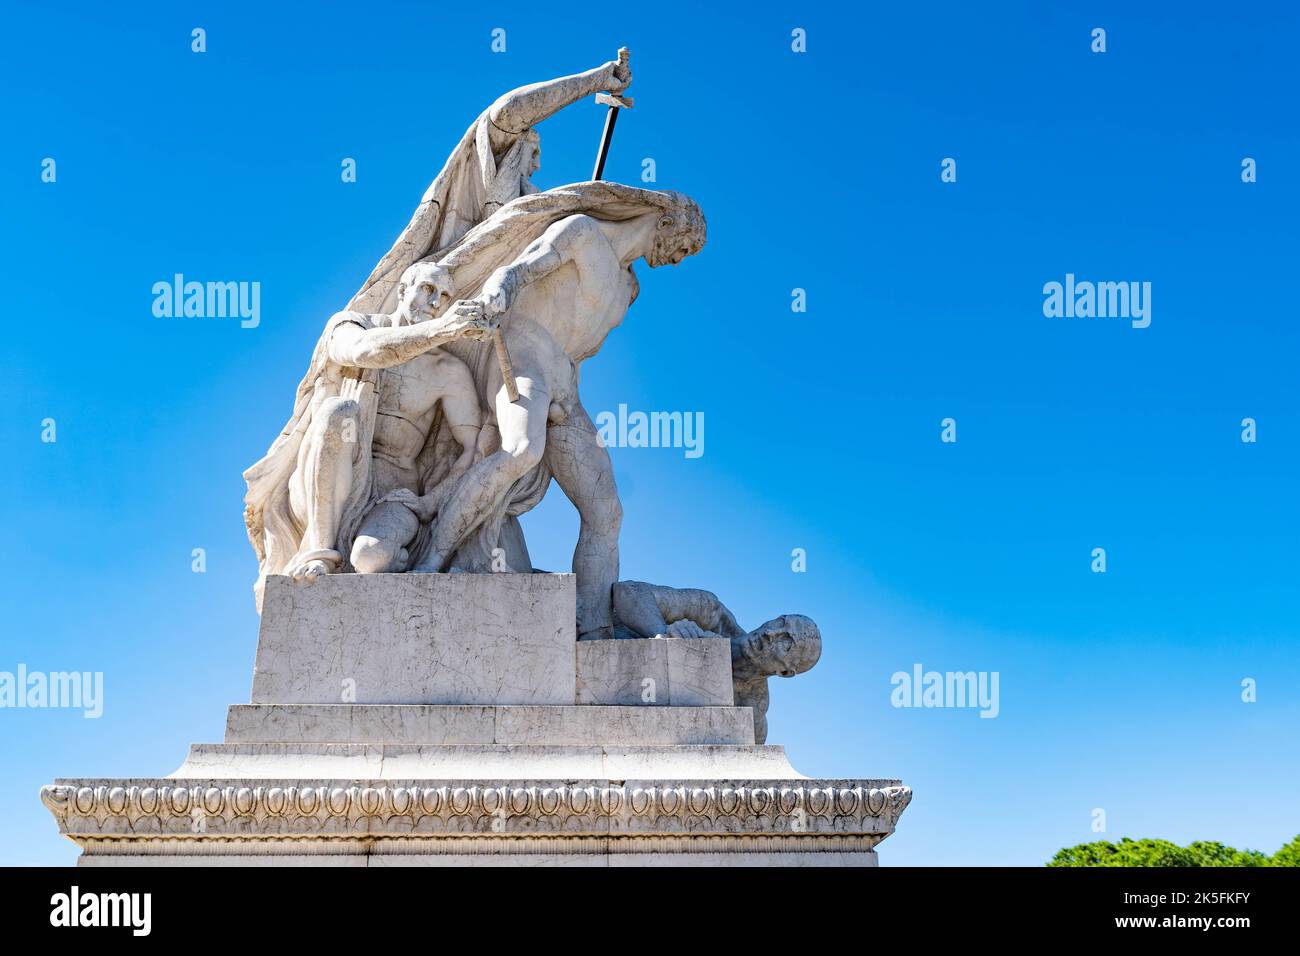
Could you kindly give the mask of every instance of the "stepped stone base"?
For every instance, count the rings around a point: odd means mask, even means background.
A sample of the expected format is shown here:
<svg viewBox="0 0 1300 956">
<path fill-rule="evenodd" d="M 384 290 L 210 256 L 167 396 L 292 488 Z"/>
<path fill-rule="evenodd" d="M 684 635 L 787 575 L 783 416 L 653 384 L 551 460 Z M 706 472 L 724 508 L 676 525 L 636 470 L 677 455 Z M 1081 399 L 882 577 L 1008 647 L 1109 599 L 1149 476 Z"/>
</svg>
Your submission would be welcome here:
<svg viewBox="0 0 1300 956">
<path fill-rule="evenodd" d="M 269 579 L 252 704 L 230 706 L 224 743 L 196 744 L 177 772 L 161 778 L 61 779 L 40 791 L 61 832 L 83 849 L 78 865 L 581 866 L 876 865 L 876 845 L 892 832 L 912 793 L 897 780 L 804 778 L 791 767 L 781 746 L 756 746 L 751 709 L 732 706 L 729 642 L 708 639 L 576 642 L 571 575 L 332 575 L 307 588 Z M 351 669 L 363 703 L 322 700 Z M 461 648 L 473 646 L 484 654 L 456 676 L 445 673 Z M 455 609 L 432 604 L 456 595 Z"/>
</svg>

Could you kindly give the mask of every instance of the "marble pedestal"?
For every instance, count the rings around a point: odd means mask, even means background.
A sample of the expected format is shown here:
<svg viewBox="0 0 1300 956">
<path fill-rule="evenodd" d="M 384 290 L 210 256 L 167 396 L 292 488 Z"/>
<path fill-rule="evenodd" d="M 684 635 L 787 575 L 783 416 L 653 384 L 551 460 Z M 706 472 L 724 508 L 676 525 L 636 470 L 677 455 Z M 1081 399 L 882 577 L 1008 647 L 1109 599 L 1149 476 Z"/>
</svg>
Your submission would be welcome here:
<svg viewBox="0 0 1300 956">
<path fill-rule="evenodd" d="M 494 575 L 338 575 L 307 586 L 269 578 L 251 703 L 230 706 L 223 743 L 194 745 L 181 768 L 164 778 L 60 779 L 40 792 L 63 834 L 83 848 L 78 865 L 661 865 L 875 865 L 877 844 L 892 832 L 912 793 L 896 779 L 806 779 L 791 767 L 781 746 L 755 746 L 752 712 L 732 705 L 728 641 L 575 641 L 572 575 Z"/>
</svg>

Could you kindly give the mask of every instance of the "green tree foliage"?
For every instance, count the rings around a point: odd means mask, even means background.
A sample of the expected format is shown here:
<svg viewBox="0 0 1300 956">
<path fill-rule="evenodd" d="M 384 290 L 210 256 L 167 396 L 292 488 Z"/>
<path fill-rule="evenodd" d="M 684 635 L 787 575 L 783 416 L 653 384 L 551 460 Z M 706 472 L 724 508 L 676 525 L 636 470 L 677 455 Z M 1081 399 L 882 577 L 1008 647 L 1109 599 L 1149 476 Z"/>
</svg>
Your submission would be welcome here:
<svg viewBox="0 0 1300 956">
<path fill-rule="evenodd" d="M 1272 858 L 1272 866 L 1300 867 L 1300 834 L 1282 847 Z"/>
<path fill-rule="evenodd" d="M 1124 837 L 1117 843 L 1102 841 L 1082 844 L 1060 850 L 1047 865 L 1054 867 L 1231 867 L 1300 866 L 1300 835 L 1271 857 L 1259 851 L 1234 849 L 1217 842 L 1197 841 L 1184 848 L 1165 840 L 1153 839 L 1134 840 Z"/>
</svg>

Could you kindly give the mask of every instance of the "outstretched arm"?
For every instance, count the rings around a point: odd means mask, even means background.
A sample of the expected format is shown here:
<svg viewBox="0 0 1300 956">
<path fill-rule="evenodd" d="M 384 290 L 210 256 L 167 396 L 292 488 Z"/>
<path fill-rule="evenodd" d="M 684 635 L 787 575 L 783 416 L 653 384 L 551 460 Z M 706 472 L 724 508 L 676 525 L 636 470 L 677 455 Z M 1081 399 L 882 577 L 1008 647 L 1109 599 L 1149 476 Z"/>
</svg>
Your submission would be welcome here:
<svg viewBox="0 0 1300 956">
<path fill-rule="evenodd" d="M 640 636 L 648 638 L 666 636 L 668 625 L 659 609 L 654 586 L 643 582 L 622 581 L 614 584 L 612 589 L 614 614 L 617 621 Z"/>
<path fill-rule="evenodd" d="M 658 588 L 655 595 L 661 611 L 670 622 L 669 636 L 682 637 L 736 637 L 745 633 L 737 624 L 733 615 L 712 592 L 700 589 L 680 589 Z"/>
<path fill-rule="evenodd" d="M 330 335 L 329 348 L 330 358 L 339 364 L 363 368 L 390 368 L 401 364 L 429 350 L 459 338 L 482 339 L 491 333 L 490 324 L 481 319 L 453 314 L 396 328 L 385 327 L 367 328 L 353 322 L 341 322 Z"/>
<path fill-rule="evenodd" d="M 468 318 L 482 316 L 493 319 L 509 311 L 522 287 L 550 274 L 574 258 L 576 246 L 585 238 L 600 232 L 594 220 L 584 215 L 574 215 L 554 223 L 513 262 L 495 271 L 485 282 L 479 295 L 471 300 L 459 302 L 452 310 L 452 314 Z"/>
<path fill-rule="evenodd" d="M 618 582 L 614 587 L 614 609 L 620 623 L 645 637 L 713 638 L 743 635 L 732 615 L 711 592 L 695 589 L 679 589 L 652 585 L 642 582 Z"/>
<path fill-rule="evenodd" d="M 654 593 L 661 612 L 669 622 L 669 637 L 722 637 L 733 638 L 744 634 L 731 613 L 713 593 L 702 589 L 684 588 L 657 588 Z"/>
<path fill-rule="evenodd" d="M 493 149 L 499 151 L 507 149 L 519 134 L 580 99 L 604 91 L 619 94 L 631 83 L 631 73 L 627 63 L 626 50 L 621 50 L 618 60 L 608 62 L 592 70 L 518 88 L 503 95 L 489 108 L 488 115 L 492 127 L 489 132 Z"/>
</svg>

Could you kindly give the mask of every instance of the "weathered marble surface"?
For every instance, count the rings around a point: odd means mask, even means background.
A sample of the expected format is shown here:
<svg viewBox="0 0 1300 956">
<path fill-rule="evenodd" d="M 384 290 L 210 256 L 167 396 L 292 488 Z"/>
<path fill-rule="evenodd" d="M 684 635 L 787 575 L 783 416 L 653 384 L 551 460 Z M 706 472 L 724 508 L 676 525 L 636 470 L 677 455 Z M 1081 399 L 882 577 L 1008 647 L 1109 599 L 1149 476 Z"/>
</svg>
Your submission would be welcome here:
<svg viewBox="0 0 1300 956">
<path fill-rule="evenodd" d="M 600 640 L 579 642 L 576 646 L 577 700 L 578 704 L 668 706 L 676 707 L 711 705 L 730 706 L 733 702 L 730 641 L 725 639 L 688 639 L 667 638 L 658 640 Z"/>
<path fill-rule="evenodd" d="M 268 577 L 252 690 L 252 703 L 318 703 L 573 704 L 576 691 L 574 651 L 574 576 L 561 574 L 417 575 L 387 574 L 379 575 L 328 575 L 303 585 L 285 576 Z"/>
<path fill-rule="evenodd" d="M 445 705 L 294 705 L 233 705 L 228 709 L 226 743 L 298 742 L 307 743 L 380 743 L 437 745 L 648 746 L 723 744 L 748 745 L 755 743 L 751 710 L 728 706 L 681 707 L 512 705 L 498 706 Z"/>
</svg>

